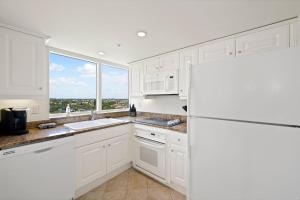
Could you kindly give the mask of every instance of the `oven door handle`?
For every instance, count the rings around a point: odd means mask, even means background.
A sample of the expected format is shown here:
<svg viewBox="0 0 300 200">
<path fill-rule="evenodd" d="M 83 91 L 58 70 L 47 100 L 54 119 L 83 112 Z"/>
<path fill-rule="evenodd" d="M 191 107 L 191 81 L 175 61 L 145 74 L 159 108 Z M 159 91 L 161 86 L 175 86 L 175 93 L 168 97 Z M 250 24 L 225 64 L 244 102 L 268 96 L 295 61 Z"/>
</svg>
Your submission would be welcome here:
<svg viewBox="0 0 300 200">
<path fill-rule="evenodd" d="M 165 144 L 160 144 L 156 143 L 146 140 L 145 140 L 138 138 L 135 137 L 135 141 L 138 143 L 149 146 L 153 148 L 165 149 L 163 148 L 165 148 Z"/>
</svg>

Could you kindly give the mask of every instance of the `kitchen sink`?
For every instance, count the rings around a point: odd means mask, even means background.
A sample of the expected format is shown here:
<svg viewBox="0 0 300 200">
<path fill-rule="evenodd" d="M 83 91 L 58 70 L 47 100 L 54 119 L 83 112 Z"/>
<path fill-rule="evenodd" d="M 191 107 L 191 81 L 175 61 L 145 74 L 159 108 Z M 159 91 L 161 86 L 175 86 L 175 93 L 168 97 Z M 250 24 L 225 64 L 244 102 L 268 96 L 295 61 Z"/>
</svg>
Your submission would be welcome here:
<svg viewBox="0 0 300 200">
<path fill-rule="evenodd" d="M 103 119 L 102 119 L 86 121 L 72 123 L 64 124 L 64 126 L 74 130 L 80 131 L 78 130 L 86 130 L 96 128 L 98 128 L 109 125 L 121 123 L 125 122 L 125 120 L 116 119 L 112 118 L 105 118 Z"/>
</svg>

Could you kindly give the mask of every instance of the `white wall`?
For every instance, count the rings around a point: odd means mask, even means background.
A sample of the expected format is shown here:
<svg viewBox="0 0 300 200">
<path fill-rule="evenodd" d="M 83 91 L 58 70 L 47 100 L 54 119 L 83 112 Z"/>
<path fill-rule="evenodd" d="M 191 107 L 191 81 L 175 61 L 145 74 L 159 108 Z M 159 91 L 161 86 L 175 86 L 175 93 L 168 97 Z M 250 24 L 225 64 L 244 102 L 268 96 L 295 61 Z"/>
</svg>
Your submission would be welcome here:
<svg viewBox="0 0 300 200">
<path fill-rule="evenodd" d="M 5 108 L 11 107 L 18 108 L 29 108 L 30 110 L 28 114 L 28 121 L 32 121 L 47 120 L 49 117 L 49 100 L 47 99 L 41 99 L 37 100 L 27 99 L 18 100 L 14 99 L 9 99 L 5 100 L 0 100 L 0 109 Z M 31 113 L 35 110 L 36 113 Z"/>
<path fill-rule="evenodd" d="M 163 96 L 153 96 L 145 98 L 134 98 L 130 99 L 131 104 L 132 103 L 136 105 L 137 111 L 148 112 L 158 113 L 169 114 L 182 115 L 186 115 L 186 113 L 182 108 L 182 106 L 186 105 L 187 102 L 184 100 L 180 100 L 178 96 L 179 95 L 165 95 Z"/>
</svg>

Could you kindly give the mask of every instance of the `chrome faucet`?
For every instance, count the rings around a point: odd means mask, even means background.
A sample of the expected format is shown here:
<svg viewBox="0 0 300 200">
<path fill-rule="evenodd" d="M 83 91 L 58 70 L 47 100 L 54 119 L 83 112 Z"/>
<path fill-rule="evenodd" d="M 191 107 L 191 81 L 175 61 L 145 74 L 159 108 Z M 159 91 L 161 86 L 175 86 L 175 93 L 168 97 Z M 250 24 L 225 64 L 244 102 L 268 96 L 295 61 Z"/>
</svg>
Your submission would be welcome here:
<svg viewBox="0 0 300 200">
<path fill-rule="evenodd" d="M 91 120 L 95 120 L 96 116 L 96 111 L 91 110 Z"/>
</svg>

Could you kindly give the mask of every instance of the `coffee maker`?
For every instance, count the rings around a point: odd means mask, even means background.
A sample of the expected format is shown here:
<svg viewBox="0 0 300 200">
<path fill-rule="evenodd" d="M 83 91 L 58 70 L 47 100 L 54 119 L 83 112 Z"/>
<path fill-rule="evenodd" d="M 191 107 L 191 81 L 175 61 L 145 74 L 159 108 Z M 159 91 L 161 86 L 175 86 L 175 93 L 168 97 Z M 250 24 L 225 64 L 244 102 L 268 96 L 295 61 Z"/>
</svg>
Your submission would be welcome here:
<svg viewBox="0 0 300 200">
<path fill-rule="evenodd" d="M 27 126 L 26 128 L 27 118 L 27 113 L 25 109 L 20 109 L 8 108 L 4 108 L 6 109 L 1 109 L 1 132 L 3 132 L 5 134 L 19 135 L 28 133 Z"/>
</svg>

